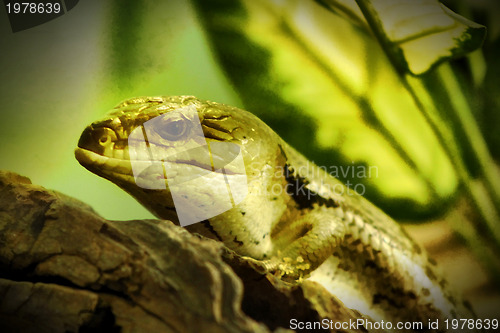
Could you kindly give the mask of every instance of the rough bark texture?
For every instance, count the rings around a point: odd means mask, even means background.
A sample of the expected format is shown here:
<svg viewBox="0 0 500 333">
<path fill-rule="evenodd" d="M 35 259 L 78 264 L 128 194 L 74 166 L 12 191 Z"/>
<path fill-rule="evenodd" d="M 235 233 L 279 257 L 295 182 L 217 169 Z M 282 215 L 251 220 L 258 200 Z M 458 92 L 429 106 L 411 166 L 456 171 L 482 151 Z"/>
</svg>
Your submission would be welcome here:
<svg viewBox="0 0 500 333">
<path fill-rule="evenodd" d="M 91 207 L 75 199 L 30 183 L 28 178 L 10 172 L 0 171 L 0 332 L 271 332 L 285 332 L 292 318 L 302 321 L 318 321 L 326 317 L 334 321 L 347 321 L 362 318 L 358 313 L 347 308 L 316 283 L 307 281 L 299 285 L 291 286 L 272 276 L 260 274 L 244 259 L 224 247 L 221 243 L 192 234 L 168 221 L 156 220 L 109 221 L 96 214 Z"/>
</svg>

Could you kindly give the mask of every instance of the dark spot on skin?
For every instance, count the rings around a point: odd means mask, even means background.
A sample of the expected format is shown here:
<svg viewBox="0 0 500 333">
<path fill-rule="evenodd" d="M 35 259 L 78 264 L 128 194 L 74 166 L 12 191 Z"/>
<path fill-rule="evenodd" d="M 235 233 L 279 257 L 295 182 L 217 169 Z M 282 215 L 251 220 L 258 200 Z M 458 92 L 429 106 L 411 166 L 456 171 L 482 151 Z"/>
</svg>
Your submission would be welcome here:
<svg viewBox="0 0 500 333">
<path fill-rule="evenodd" d="M 239 245 L 240 246 L 244 245 L 244 244 L 243 242 L 238 240 L 236 236 L 235 236 L 233 240 L 233 242 Z"/>
<path fill-rule="evenodd" d="M 256 245 L 259 245 L 261 243 L 258 241 L 254 241 L 255 246 Z"/>
<path fill-rule="evenodd" d="M 429 266 L 426 266 L 425 271 L 426 269 L 426 274 L 430 279 L 435 281 L 437 278 L 433 271 L 432 270 Z"/>
<path fill-rule="evenodd" d="M 380 293 L 373 294 L 372 303 L 375 305 L 384 302 L 396 308 L 400 308 L 404 305 L 405 299 L 410 299 L 414 300 L 418 297 L 412 292 L 405 292 L 399 288 L 391 288 L 390 295 L 392 296 L 388 296 Z"/>
<path fill-rule="evenodd" d="M 288 160 L 287 156 L 282 146 L 281 145 L 281 144 L 278 145 L 281 155 L 286 159 L 284 160 Z"/>
<path fill-rule="evenodd" d="M 407 237 L 405 238 L 412 239 L 406 230 L 407 229 L 402 228 L 398 229 Z"/>
<path fill-rule="evenodd" d="M 416 293 L 415 295 L 413 292 L 410 292 L 407 294 L 409 298 L 413 299 L 417 299 Z"/>
<path fill-rule="evenodd" d="M 360 244 L 361 244 L 361 240 L 360 239 L 356 239 L 349 244 L 352 245 L 354 247 Z"/>
<path fill-rule="evenodd" d="M 270 200 L 274 201 L 277 200 L 277 197 L 274 197 Z"/>
<path fill-rule="evenodd" d="M 425 288 L 422 289 L 422 294 L 425 296 L 429 296 L 430 294 L 430 293 L 429 289 Z"/>
<path fill-rule="evenodd" d="M 472 310 L 472 306 L 469 301 L 463 301 L 463 306 L 471 312 L 472 314 L 476 315 L 473 309 Z"/>
<path fill-rule="evenodd" d="M 338 269 L 348 272 L 351 270 L 351 266 L 346 263 L 340 263 L 339 262 Z"/>
<path fill-rule="evenodd" d="M 372 300 L 372 304 L 376 305 L 381 303 L 384 299 L 388 299 L 385 296 L 377 293 L 378 294 L 374 294 Z"/>
<path fill-rule="evenodd" d="M 301 228 L 300 231 L 298 231 L 296 238 L 297 239 L 301 238 L 307 234 L 312 228 L 312 225 L 308 223 L 306 223 L 299 228 Z"/>
<path fill-rule="evenodd" d="M 265 239 L 269 234 L 270 233 L 265 233 L 262 238 L 263 239 Z"/>
<path fill-rule="evenodd" d="M 211 224 L 210 224 L 208 220 L 203 220 L 205 221 L 200 222 L 203 226 L 209 230 L 218 240 L 222 242 L 223 241 L 221 237 L 218 234 L 213 228 Z"/>
<path fill-rule="evenodd" d="M 325 198 L 320 195 L 316 192 L 310 190 L 307 186 L 310 183 L 308 179 L 297 174 L 295 172 L 292 166 L 285 164 L 284 166 L 285 174 L 285 178 L 289 186 L 286 187 L 288 195 L 294 200 L 300 209 L 309 209 L 313 208 L 313 205 L 316 204 L 321 206 L 332 207 L 339 207 L 339 203 L 331 198 Z"/>
<path fill-rule="evenodd" d="M 318 194 L 311 191 L 305 187 L 308 183 L 307 179 L 301 177 L 297 175 L 294 175 L 293 167 L 285 164 L 284 168 L 285 172 L 285 178 L 288 184 L 287 188 L 287 192 L 295 201 L 301 209 L 306 208 L 312 208 L 313 201 L 312 198 Z"/>
<path fill-rule="evenodd" d="M 245 211 L 241 211 L 242 216 L 245 216 L 246 212 Z"/>
<path fill-rule="evenodd" d="M 378 268 L 378 267 L 374 261 L 370 260 L 366 260 L 365 265 L 366 268 Z"/>
<path fill-rule="evenodd" d="M 326 199 L 325 204 L 328 207 L 339 207 L 338 201 L 337 203 L 334 199 L 330 198 L 328 199 Z"/>
</svg>

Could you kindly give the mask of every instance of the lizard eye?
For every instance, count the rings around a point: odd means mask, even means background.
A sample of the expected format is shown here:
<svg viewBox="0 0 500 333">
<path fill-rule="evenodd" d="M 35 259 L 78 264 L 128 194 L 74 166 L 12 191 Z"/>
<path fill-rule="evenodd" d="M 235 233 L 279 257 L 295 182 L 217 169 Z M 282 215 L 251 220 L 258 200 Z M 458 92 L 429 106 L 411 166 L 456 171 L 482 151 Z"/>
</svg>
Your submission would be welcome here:
<svg viewBox="0 0 500 333">
<path fill-rule="evenodd" d="M 158 132 L 161 137 L 167 140 L 172 141 L 176 141 L 181 139 L 185 137 L 185 136 L 188 131 L 188 125 L 186 119 L 177 119 L 168 122 L 162 125 Z"/>
</svg>

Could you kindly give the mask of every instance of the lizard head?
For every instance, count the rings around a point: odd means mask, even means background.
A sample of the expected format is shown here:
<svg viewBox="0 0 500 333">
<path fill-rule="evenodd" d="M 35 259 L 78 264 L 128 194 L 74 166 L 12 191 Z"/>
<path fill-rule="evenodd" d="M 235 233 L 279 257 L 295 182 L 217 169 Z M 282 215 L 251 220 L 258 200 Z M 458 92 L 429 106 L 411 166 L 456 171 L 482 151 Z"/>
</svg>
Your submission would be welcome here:
<svg viewBox="0 0 500 333">
<path fill-rule="evenodd" d="M 113 109 L 103 120 L 95 121 L 83 131 L 75 151 L 76 158 L 86 169 L 111 181 L 129 193 L 158 217 L 178 221 L 184 225 L 204 220 L 228 210 L 243 200 L 247 194 L 263 184 L 262 179 L 267 179 L 266 173 L 272 173 L 279 161 L 279 139 L 275 133 L 256 117 L 245 111 L 226 105 L 200 100 L 191 96 L 141 97 L 124 101 Z"/>
</svg>

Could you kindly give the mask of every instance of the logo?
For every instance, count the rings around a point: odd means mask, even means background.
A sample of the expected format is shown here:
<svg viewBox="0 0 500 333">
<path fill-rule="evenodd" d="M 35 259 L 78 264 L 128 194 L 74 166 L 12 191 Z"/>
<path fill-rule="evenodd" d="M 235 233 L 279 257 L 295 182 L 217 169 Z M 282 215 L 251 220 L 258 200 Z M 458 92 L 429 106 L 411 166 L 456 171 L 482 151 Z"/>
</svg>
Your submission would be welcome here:
<svg viewBox="0 0 500 333">
<path fill-rule="evenodd" d="M 168 112 L 149 120 L 131 132 L 128 140 L 129 154 L 135 181 L 138 187 L 153 190 L 170 190 L 180 225 L 185 226 L 202 221 L 220 214 L 234 207 L 244 199 L 248 193 L 247 178 L 243 159 L 239 145 L 231 142 L 207 141 L 204 135 L 196 107 L 192 105 Z"/>
<path fill-rule="evenodd" d="M 63 15 L 72 9 L 78 4 L 79 0 L 55 0 L 20 1 L 4 0 L 4 4 L 10 23 L 11 28 L 13 33 L 32 28 L 45 23 Z"/>
</svg>

